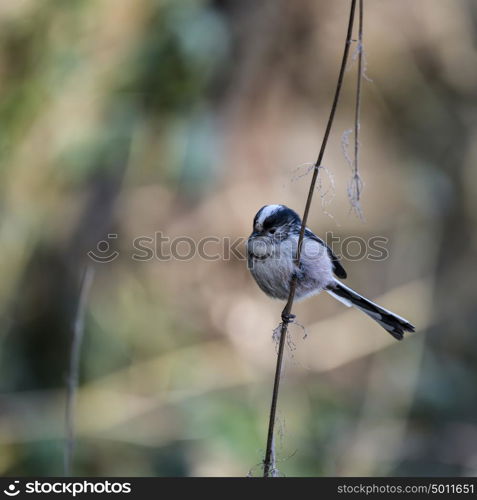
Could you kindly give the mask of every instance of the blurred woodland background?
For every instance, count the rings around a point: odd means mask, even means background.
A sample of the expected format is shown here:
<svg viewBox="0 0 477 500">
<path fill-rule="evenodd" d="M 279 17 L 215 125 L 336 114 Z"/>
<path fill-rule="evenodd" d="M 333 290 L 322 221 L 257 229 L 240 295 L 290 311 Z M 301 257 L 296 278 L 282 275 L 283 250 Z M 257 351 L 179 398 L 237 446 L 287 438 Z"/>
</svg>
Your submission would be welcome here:
<svg viewBox="0 0 477 500">
<path fill-rule="evenodd" d="M 0 4 L 0 252 L 0 475 L 62 475 L 65 391 L 73 324 L 85 265 L 96 267 L 87 307 L 76 416 L 77 442 L 74 469 L 76 475 L 208 476 L 261 474 L 276 351 L 272 338 L 283 305 L 264 296 L 247 272 L 246 263 L 217 245 L 208 247 L 222 257 L 137 261 L 132 258 L 136 237 L 188 237 L 247 238 L 255 212 L 266 203 L 283 203 L 302 213 L 310 179 L 305 166 L 315 161 L 330 108 L 345 36 L 350 1 L 300 0 L 73 0 L 3 0 Z M 349 285 L 408 319 L 418 327 L 416 333 L 398 343 L 364 315 L 320 294 L 293 309 L 306 332 L 294 325 L 279 401 L 278 467 L 284 476 L 353 475 L 477 475 L 477 308 L 475 253 L 477 246 L 477 3 L 471 0 L 365 0 L 364 39 L 368 81 L 363 82 L 361 126 L 361 173 L 365 185 L 362 200 L 365 223 L 351 213 L 346 189 L 352 174 L 342 150 L 343 134 L 353 127 L 357 44 L 353 44 L 343 95 L 324 162 L 328 172 L 312 207 L 308 225 L 320 236 L 388 237 L 386 260 L 344 259 Z M 120 253 L 111 263 L 93 263 L 86 254 L 109 236 L 110 250 Z"/>
</svg>

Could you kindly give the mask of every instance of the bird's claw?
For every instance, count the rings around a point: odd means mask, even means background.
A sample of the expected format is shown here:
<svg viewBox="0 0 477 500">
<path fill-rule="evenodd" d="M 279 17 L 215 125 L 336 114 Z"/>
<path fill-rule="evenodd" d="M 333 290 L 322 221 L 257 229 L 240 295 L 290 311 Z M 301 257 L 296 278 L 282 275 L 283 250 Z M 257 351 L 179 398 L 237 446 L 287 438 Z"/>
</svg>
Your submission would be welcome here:
<svg viewBox="0 0 477 500">
<path fill-rule="evenodd" d="M 296 315 L 295 314 L 287 313 L 282 313 L 281 319 L 282 317 L 282 322 L 288 324 L 292 322 L 296 317 Z"/>
</svg>

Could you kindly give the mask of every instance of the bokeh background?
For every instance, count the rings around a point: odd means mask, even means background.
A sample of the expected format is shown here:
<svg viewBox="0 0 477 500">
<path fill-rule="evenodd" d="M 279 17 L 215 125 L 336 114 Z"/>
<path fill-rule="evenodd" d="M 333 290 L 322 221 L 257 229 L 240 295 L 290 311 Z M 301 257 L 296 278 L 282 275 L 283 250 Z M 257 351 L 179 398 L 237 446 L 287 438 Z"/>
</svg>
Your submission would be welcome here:
<svg viewBox="0 0 477 500">
<path fill-rule="evenodd" d="M 265 203 L 285 203 L 302 214 L 310 178 L 306 167 L 316 159 L 333 95 L 347 23 L 349 1 L 223 0 L 3 0 L 0 4 L 0 270 L 0 475 L 62 475 L 63 469 L 65 387 L 82 277 L 88 265 L 95 271 L 87 302 L 76 410 L 76 445 L 74 475 L 187 476 L 261 475 L 276 349 L 271 333 L 280 320 L 281 304 L 264 297 L 249 275 L 244 261 L 217 244 L 208 247 L 219 259 L 133 260 L 133 239 L 143 236 L 240 239 L 249 235 L 254 214 Z M 414 322 L 418 331 L 399 343 L 366 317 L 323 295 L 296 305 L 297 320 L 305 327 L 293 326 L 280 397 L 276 465 L 285 476 L 358 475 L 477 475 L 477 330 L 475 253 L 477 244 L 477 4 L 471 0 L 365 0 L 364 42 L 367 80 L 363 84 L 361 127 L 361 166 L 364 222 L 351 211 L 347 191 L 351 171 L 343 152 L 343 138 L 353 126 L 357 46 L 353 43 L 344 90 L 308 225 L 321 235 L 388 238 L 386 260 L 344 258 L 349 285 Z M 110 263 L 93 263 L 86 253 L 109 237 L 110 249 L 120 255 Z"/>
</svg>

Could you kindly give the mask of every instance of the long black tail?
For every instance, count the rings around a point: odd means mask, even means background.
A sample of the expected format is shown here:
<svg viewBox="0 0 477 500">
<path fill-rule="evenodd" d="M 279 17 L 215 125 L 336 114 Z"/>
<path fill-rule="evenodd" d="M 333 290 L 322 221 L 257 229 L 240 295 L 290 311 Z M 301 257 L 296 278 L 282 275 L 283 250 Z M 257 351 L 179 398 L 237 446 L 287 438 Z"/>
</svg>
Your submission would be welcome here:
<svg viewBox="0 0 477 500">
<path fill-rule="evenodd" d="M 416 328 L 405 319 L 387 310 L 365 298 L 350 288 L 347 287 L 336 279 L 333 284 L 328 287 L 327 292 L 349 307 L 354 306 L 369 316 L 377 322 L 396 339 L 401 340 L 405 331 L 414 332 Z"/>
</svg>

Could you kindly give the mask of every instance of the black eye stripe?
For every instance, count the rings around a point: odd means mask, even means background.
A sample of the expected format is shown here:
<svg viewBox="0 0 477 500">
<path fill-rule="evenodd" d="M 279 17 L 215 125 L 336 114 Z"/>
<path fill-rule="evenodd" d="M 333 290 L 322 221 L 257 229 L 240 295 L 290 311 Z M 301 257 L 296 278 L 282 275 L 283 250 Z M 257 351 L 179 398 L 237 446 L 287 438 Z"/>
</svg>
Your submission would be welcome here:
<svg viewBox="0 0 477 500">
<path fill-rule="evenodd" d="M 280 227 L 288 225 L 298 224 L 302 223 L 300 217 L 292 210 L 285 206 L 281 206 L 281 207 L 271 214 L 263 221 L 261 229 L 268 230 L 273 227 Z M 264 206 L 259 210 L 255 216 L 254 221 L 254 228 L 256 227 L 261 215 L 263 211 L 267 206 Z"/>
<path fill-rule="evenodd" d="M 268 229 L 274 226 L 279 225 L 280 225 L 286 222 L 286 220 L 281 217 L 279 213 L 275 213 L 270 216 L 264 221 L 263 226 L 264 229 Z"/>
<path fill-rule="evenodd" d="M 271 215 L 264 221 L 263 226 L 264 229 L 268 229 L 275 226 L 282 226 L 288 224 L 299 223 L 300 219 L 296 213 L 289 209 L 283 209 L 276 212 Z"/>
</svg>

